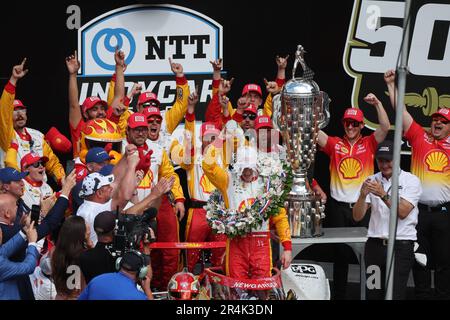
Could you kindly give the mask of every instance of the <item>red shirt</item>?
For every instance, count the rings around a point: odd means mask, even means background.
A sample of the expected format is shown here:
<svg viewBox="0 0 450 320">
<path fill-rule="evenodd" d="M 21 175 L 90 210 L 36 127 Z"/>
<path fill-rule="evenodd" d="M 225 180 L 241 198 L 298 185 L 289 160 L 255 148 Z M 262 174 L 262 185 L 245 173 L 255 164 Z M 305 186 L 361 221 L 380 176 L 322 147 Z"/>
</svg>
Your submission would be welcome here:
<svg viewBox="0 0 450 320">
<path fill-rule="evenodd" d="M 332 137 L 328 137 L 327 143 L 323 150 L 330 158 L 330 191 L 332 198 L 338 201 L 352 203 L 357 201 L 362 183 L 371 175 L 374 173 L 374 156 L 378 144 L 373 133 L 370 136 L 360 137 L 352 146 L 346 138 Z"/>
<path fill-rule="evenodd" d="M 404 136 L 409 142 L 412 148 L 411 167 L 411 172 L 421 180 L 423 193 L 420 198 L 420 202 L 431 206 L 435 206 L 450 201 L 450 163 L 449 159 L 450 149 L 450 136 L 440 140 L 436 140 L 417 123 L 414 120 L 409 129 Z"/>
</svg>

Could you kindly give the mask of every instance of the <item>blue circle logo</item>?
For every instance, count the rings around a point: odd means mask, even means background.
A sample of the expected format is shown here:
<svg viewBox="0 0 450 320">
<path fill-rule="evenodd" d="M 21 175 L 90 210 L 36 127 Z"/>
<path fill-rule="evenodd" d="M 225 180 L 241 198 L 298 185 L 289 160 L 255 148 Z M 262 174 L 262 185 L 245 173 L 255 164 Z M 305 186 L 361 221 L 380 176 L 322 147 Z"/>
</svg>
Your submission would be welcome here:
<svg viewBox="0 0 450 320">
<path fill-rule="evenodd" d="M 125 63 L 128 65 L 133 59 L 135 55 L 136 49 L 136 45 L 135 41 L 133 37 L 129 31 L 122 28 L 110 29 L 112 28 L 107 28 L 98 32 L 95 36 L 93 40 L 91 49 L 93 58 L 97 64 L 104 69 L 112 71 L 116 70 L 115 69 L 115 64 L 109 64 L 105 62 L 100 58 L 98 54 L 99 44 L 100 39 L 104 36 L 103 46 L 100 45 L 101 49 L 103 49 L 109 52 L 114 53 L 117 47 L 120 51 L 124 43 L 124 36 L 129 43 L 130 51 L 128 55 L 125 60 Z M 115 45 L 112 44 L 113 37 L 115 40 Z"/>
</svg>

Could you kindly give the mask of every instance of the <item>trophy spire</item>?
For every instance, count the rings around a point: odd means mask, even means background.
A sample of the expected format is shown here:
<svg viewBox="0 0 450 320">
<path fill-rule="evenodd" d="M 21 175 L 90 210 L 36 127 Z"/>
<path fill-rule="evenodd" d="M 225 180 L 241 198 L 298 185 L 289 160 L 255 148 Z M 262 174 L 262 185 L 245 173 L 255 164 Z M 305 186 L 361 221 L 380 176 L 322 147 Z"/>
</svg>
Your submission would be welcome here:
<svg viewBox="0 0 450 320">
<path fill-rule="evenodd" d="M 297 48 L 295 55 L 295 59 L 293 69 L 293 74 L 292 79 L 295 79 L 296 70 L 299 64 L 301 65 L 303 70 L 303 74 L 302 78 L 305 80 L 312 80 L 314 76 L 314 72 L 307 66 L 304 58 L 304 54 L 308 52 L 304 49 L 302 45 L 298 45 Z"/>
</svg>

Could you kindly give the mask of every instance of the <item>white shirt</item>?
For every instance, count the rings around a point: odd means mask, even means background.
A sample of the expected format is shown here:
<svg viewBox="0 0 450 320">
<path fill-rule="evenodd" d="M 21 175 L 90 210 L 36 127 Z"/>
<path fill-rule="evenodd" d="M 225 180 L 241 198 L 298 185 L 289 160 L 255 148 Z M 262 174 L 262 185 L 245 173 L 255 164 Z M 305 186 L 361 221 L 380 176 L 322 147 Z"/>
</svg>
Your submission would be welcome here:
<svg viewBox="0 0 450 320">
<path fill-rule="evenodd" d="M 109 201 L 103 204 L 98 203 L 85 200 L 79 208 L 77 212 L 77 216 L 80 216 L 84 218 L 90 229 L 90 238 L 95 246 L 98 240 L 94 228 L 94 221 L 96 216 L 100 213 L 104 211 L 111 211 L 112 200 Z"/>
<path fill-rule="evenodd" d="M 24 194 L 21 198 L 30 209 L 33 205 L 40 205 L 40 201 L 41 197 L 45 198 L 53 195 L 53 191 L 51 187 L 45 182 L 43 182 L 41 186 L 36 186 L 32 184 L 25 179 L 23 179 L 24 185 Z"/>
<path fill-rule="evenodd" d="M 399 177 L 399 198 L 404 199 L 414 206 L 414 207 L 405 219 L 398 218 L 396 240 L 417 240 L 416 229 L 418 218 L 418 210 L 417 206 L 422 190 L 421 184 L 419 178 L 412 174 L 401 170 Z M 389 221 L 390 211 L 389 207 L 385 204 L 381 198 L 370 193 L 366 198 L 366 203 L 371 203 L 371 214 L 368 232 L 368 237 L 388 239 L 389 233 Z M 385 191 L 391 196 L 391 189 L 392 179 L 388 180 L 382 176 L 381 172 L 369 177 L 368 179 L 375 180 L 381 183 Z"/>
<path fill-rule="evenodd" d="M 40 267 L 38 265 L 33 274 L 29 275 L 32 286 L 33 293 L 36 300 L 55 300 L 56 294 L 57 294 L 55 286 L 52 280 L 44 275 Z"/>
</svg>

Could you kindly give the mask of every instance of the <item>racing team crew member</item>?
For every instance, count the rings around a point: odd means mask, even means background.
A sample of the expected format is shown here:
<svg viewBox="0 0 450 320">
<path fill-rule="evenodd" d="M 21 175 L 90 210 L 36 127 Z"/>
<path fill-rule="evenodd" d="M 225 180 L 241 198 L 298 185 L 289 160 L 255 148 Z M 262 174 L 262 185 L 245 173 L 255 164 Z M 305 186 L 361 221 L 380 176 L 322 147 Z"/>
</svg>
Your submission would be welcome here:
<svg viewBox="0 0 450 320">
<path fill-rule="evenodd" d="M 81 149 L 80 141 L 82 133 L 86 126 L 86 121 L 97 119 L 106 119 L 108 114 L 111 118 L 111 110 L 120 109 L 119 105 L 124 97 L 124 71 L 125 65 L 123 52 L 116 50 L 114 57 L 116 63 L 115 74 L 111 83 L 108 95 L 108 103 L 95 96 L 86 98 L 81 106 L 79 104 L 79 96 L 77 80 L 77 74 L 80 67 L 80 63 L 77 58 L 77 52 L 66 58 L 66 65 L 69 72 L 69 120 L 72 144 L 73 144 L 73 155 L 75 159 L 79 156 Z M 112 108 L 107 108 L 109 104 Z M 114 91 L 114 95 L 110 94 Z"/>
<path fill-rule="evenodd" d="M 185 200 L 178 176 L 175 172 L 173 167 L 165 150 L 162 146 L 154 142 L 154 139 L 158 137 L 161 125 L 163 119 L 158 108 L 151 107 L 144 110 L 145 114 L 137 113 L 132 114 L 128 119 L 127 138 L 123 143 L 123 149 L 129 143 L 137 146 L 139 156 L 140 160 L 137 166 L 137 170 L 144 170 L 144 177 L 137 189 L 137 195 L 140 202 L 149 194 L 156 183 L 163 177 L 169 178 L 174 176 L 175 180 L 171 192 L 173 196 L 173 205 L 169 200 L 167 195 L 163 196 L 157 216 L 157 238 L 158 242 L 179 242 L 179 226 L 177 217 L 177 213 L 181 221 L 185 212 L 184 202 Z M 153 287 L 163 291 L 167 289 L 168 283 L 173 274 L 177 273 L 179 262 L 179 250 L 175 249 L 152 250 L 152 267 L 155 273 L 152 284 Z"/>
<path fill-rule="evenodd" d="M 352 207 L 358 198 L 360 187 L 367 177 L 374 173 L 374 155 L 378 144 L 384 140 L 390 127 L 388 116 L 381 103 L 374 94 L 369 94 L 363 99 L 369 104 L 376 108 L 379 126 L 370 136 L 362 136 L 361 131 L 364 127 L 364 115 L 362 109 L 352 108 L 346 109 L 342 120 L 345 132 L 344 138 L 329 136 L 320 129 L 318 136 L 318 145 L 330 158 L 330 188 L 331 198 L 329 202 L 328 213 L 325 222 L 328 227 L 349 227 L 362 226 L 367 227 L 371 215 L 367 214 L 360 222 L 355 222 L 352 217 Z M 336 245 L 335 260 L 333 271 L 334 299 L 345 299 L 346 293 L 348 269 L 348 259 L 352 254 L 350 249 L 345 245 Z"/>
<path fill-rule="evenodd" d="M 270 217 L 258 230 L 254 230 L 245 236 L 227 239 L 227 244 L 225 258 L 225 271 L 227 276 L 239 279 L 255 279 L 271 276 L 272 260 L 269 225 L 274 224 L 281 243 L 284 249 L 281 260 L 284 269 L 288 268 L 292 259 L 292 246 L 289 225 L 285 209 L 280 207 L 278 215 Z M 257 149 L 246 146 L 239 149 L 237 154 L 236 161 L 232 172 L 228 172 L 215 162 L 216 152 L 214 146 L 210 146 L 206 152 L 209 156 L 202 161 L 203 170 L 209 179 L 223 195 L 225 206 L 230 209 L 238 209 L 246 205 L 263 192 L 264 186 L 256 171 Z"/>
<path fill-rule="evenodd" d="M 15 100 L 15 94 L 17 82 L 21 79 L 28 73 L 28 69 L 24 69 L 26 57 L 20 65 L 14 66 L 10 80 L 5 87 L 0 100 L 0 146 L 2 150 L 0 150 L 0 162 L 2 167 L 6 157 L 6 153 L 11 145 L 11 142 L 14 138 L 18 142 L 16 146 L 17 154 L 17 159 L 16 163 L 19 164 L 23 156 L 31 152 L 48 158 L 45 167 L 46 171 L 53 176 L 59 184 L 65 176 L 65 171 L 58 158 L 45 140 L 43 135 L 40 131 L 26 127 L 27 119 L 27 107 L 19 100 Z"/>
<path fill-rule="evenodd" d="M 221 129 L 223 124 L 221 117 L 222 113 L 222 109 L 220 105 L 220 98 L 229 92 L 234 79 L 228 81 L 221 78 L 221 71 L 223 67 L 222 59 L 218 59 L 210 62 L 213 67 L 213 85 L 212 98 L 207 108 L 206 115 L 206 121 L 215 123 L 218 128 Z M 227 103 L 228 107 L 228 112 L 232 119 L 238 122 L 243 120 L 241 117 L 243 111 L 236 112 L 251 104 L 257 109 L 261 106 L 263 102 L 262 91 L 260 86 L 256 84 L 246 84 L 243 89 L 241 96 L 237 103 L 238 108 L 235 110 L 230 102 Z M 277 78 L 275 82 L 267 82 L 265 79 L 266 88 L 269 93 L 264 104 L 262 114 L 267 115 L 271 117 L 273 108 L 272 107 L 272 97 L 280 91 L 285 82 L 285 68 L 286 70 L 288 56 L 284 58 L 277 56 L 276 61 L 278 67 Z"/>
<path fill-rule="evenodd" d="M 175 144 L 172 149 L 172 160 L 179 165 L 187 172 L 188 188 L 190 199 L 190 206 L 187 219 L 185 237 L 187 242 L 220 241 L 226 241 L 226 236 L 213 233 L 206 219 L 206 212 L 204 208 L 211 194 L 216 188 L 210 181 L 203 171 L 202 166 L 203 154 L 208 145 L 217 140 L 220 133 L 213 122 L 206 122 L 201 125 L 200 132 L 200 138 L 201 144 L 200 149 L 196 147 L 197 133 L 195 126 L 195 106 L 198 102 L 198 94 L 195 92 L 190 95 L 186 117 L 185 128 L 185 134 L 183 144 Z M 210 261 L 213 266 L 221 266 L 225 250 L 221 248 L 211 249 L 211 256 Z M 199 259 L 200 254 L 200 250 L 188 250 L 187 264 L 190 272 L 193 272 L 195 266 Z"/>
<path fill-rule="evenodd" d="M 421 299 L 450 299 L 450 188 L 450 108 L 441 108 L 431 115 L 431 122 L 430 131 L 426 131 L 414 120 L 404 106 L 403 117 L 403 129 L 404 135 L 412 147 L 411 172 L 421 180 L 423 191 L 419 200 L 419 215 L 417 228 L 420 250 L 425 252 L 429 261 L 425 267 L 416 263 L 413 270 L 416 298 Z M 396 106 L 395 96 L 396 92 L 395 83 L 395 70 L 390 70 L 385 73 L 384 79 L 387 85 L 392 106 Z M 434 265 L 435 271 L 434 283 L 435 295 L 433 295 L 431 287 L 431 270 Z"/>
</svg>

